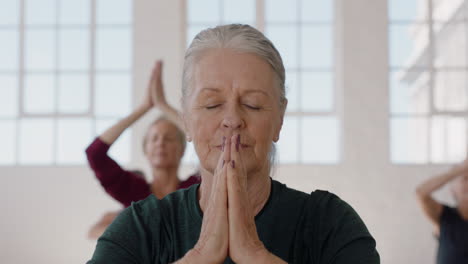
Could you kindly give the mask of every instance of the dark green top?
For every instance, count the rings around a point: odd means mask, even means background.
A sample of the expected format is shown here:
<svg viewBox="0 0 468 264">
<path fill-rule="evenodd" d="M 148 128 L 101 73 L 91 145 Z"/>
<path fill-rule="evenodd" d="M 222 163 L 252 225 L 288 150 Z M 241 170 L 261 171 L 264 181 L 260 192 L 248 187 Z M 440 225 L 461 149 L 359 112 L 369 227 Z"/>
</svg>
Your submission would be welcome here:
<svg viewBox="0 0 468 264">
<path fill-rule="evenodd" d="M 353 264 L 357 263 L 368 264 L 381 263 L 375 247 L 375 241 L 358 215 L 350 206 L 335 195 L 325 191 L 316 191 L 308 194 L 291 189 L 273 179 L 271 193 L 265 206 L 255 218 L 259 237 L 269 251 L 289 263 L 334 263 Z M 199 237 L 203 217 L 197 198 L 198 183 L 189 188 L 177 191 L 160 200 L 153 196 L 133 204 L 122 212 L 99 239 L 92 259 L 88 264 L 112 263 L 116 264 L 123 263 L 171 263 L 183 257 L 187 251 L 193 248 Z M 233 263 L 229 258 L 224 263 Z"/>
</svg>

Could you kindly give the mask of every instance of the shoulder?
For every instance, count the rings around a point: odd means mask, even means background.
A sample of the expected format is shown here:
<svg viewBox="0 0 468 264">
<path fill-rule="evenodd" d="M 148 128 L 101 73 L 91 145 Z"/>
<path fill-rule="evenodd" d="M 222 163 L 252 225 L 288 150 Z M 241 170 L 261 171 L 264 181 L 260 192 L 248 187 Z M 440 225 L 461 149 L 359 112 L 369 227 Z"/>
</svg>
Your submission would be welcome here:
<svg viewBox="0 0 468 264">
<path fill-rule="evenodd" d="M 297 201 L 297 199 L 302 200 L 306 200 L 310 195 L 306 193 L 289 187 L 285 184 L 277 181 L 276 180 L 272 180 L 271 182 L 272 186 L 272 195 L 276 198 L 282 200 L 288 201 L 293 200 Z"/>
<path fill-rule="evenodd" d="M 346 232 L 341 235 L 348 236 L 370 235 L 364 223 L 358 214 L 348 203 L 341 199 L 336 195 L 327 191 L 317 190 L 311 193 L 306 204 L 304 214 L 305 221 L 310 225 L 320 226 L 322 231 L 333 232 Z"/>
<path fill-rule="evenodd" d="M 130 206 L 124 209 L 116 219 L 114 222 L 118 225 L 117 229 L 122 228 L 122 226 L 131 225 L 143 225 L 141 226 L 151 225 L 155 222 L 159 222 L 161 218 L 164 215 L 162 211 L 163 207 L 160 200 L 159 200 L 153 195 L 149 195 L 146 199 L 140 200 L 136 202 L 132 202 Z"/>
<path fill-rule="evenodd" d="M 315 256 L 321 256 L 321 260 L 329 259 L 335 259 L 337 263 L 379 263 L 379 256 L 376 250 L 376 243 L 359 215 L 348 203 L 341 199 L 336 195 L 327 191 L 318 190 L 311 193 L 304 208 L 302 225 L 305 243 Z M 320 247 L 315 246 L 320 244 Z"/>
<path fill-rule="evenodd" d="M 440 224 L 442 225 L 446 224 L 450 224 L 454 222 L 461 221 L 463 222 L 463 220 L 458 211 L 457 208 L 446 205 L 442 205 L 442 210 L 440 218 Z"/>
<path fill-rule="evenodd" d="M 316 190 L 309 194 L 287 187 L 285 184 L 272 180 L 272 187 L 274 199 L 278 199 L 281 203 L 296 204 L 301 203 L 303 207 L 302 216 L 306 222 L 319 223 L 337 224 L 342 221 L 346 222 L 349 220 L 360 220 L 359 216 L 351 206 L 336 195 L 330 192 L 321 190 Z"/>
</svg>

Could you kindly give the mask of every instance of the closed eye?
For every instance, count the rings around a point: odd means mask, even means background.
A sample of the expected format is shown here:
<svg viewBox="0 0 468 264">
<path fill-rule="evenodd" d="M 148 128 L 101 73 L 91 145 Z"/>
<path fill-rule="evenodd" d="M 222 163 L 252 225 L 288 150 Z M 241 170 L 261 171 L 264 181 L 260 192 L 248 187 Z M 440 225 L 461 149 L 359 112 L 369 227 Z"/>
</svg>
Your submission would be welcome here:
<svg viewBox="0 0 468 264">
<path fill-rule="evenodd" d="M 220 106 L 222 104 L 217 104 L 215 105 L 211 105 L 204 107 L 207 109 L 214 109 Z"/>
<path fill-rule="evenodd" d="M 259 107 L 246 104 L 243 105 L 250 109 L 254 110 L 258 110 L 262 109 Z"/>
</svg>

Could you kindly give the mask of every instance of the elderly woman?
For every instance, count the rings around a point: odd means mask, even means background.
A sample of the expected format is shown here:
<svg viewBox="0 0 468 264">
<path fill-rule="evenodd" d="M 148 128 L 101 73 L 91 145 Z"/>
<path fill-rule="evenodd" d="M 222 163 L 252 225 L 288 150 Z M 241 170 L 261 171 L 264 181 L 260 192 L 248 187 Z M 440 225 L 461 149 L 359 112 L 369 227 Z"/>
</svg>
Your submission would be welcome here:
<svg viewBox="0 0 468 264">
<path fill-rule="evenodd" d="M 416 190 L 417 197 L 421 207 L 427 218 L 432 224 L 434 228 L 434 233 L 439 241 L 437 256 L 437 264 L 448 264 L 446 263 L 456 264 L 468 263 L 468 159 L 462 163 L 454 167 L 448 171 L 439 175 L 430 178 L 419 185 Z M 452 193 L 457 203 L 456 207 L 450 207 L 433 199 L 433 193 L 452 181 Z"/>
<path fill-rule="evenodd" d="M 193 142 L 201 164 L 201 184 L 170 194 L 160 201 L 153 197 L 133 204 L 120 215 L 98 241 L 91 263 L 328 263 L 379 263 L 379 256 L 375 248 L 375 242 L 356 212 L 346 203 L 328 192 L 316 191 L 309 195 L 289 188 L 270 178 L 272 142 L 278 142 L 287 103 L 284 90 L 285 72 L 280 55 L 273 45 L 262 33 L 247 25 L 225 25 L 203 31 L 196 36 L 186 53 L 183 78 L 183 116 L 188 140 Z"/>
</svg>

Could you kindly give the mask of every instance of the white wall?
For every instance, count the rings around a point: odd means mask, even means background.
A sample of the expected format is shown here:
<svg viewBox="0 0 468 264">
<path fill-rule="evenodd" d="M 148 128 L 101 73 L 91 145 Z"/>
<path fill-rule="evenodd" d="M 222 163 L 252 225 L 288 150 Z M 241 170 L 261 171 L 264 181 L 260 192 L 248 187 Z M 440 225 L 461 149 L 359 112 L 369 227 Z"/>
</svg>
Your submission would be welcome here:
<svg viewBox="0 0 468 264">
<path fill-rule="evenodd" d="M 350 203 L 360 214 L 376 239 L 383 263 L 434 263 L 436 243 L 431 234 L 431 228 L 420 212 L 413 196 L 415 185 L 424 179 L 447 168 L 440 166 L 395 166 L 389 163 L 387 48 L 387 13 L 385 1 L 365 0 L 338 0 L 337 17 L 337 68 L 338 88 L 342 90 L 343 134 L 343 163 L 337 166 L 283 166 L 276 169 L 276 178 L 292 187 L 309 192 L 316 189 L 327 189 L 337 194 Z M 119 205 L 104 193 L 88 168 L 80 167 L 47 168 L 43 167 L 8 168 L 2 167 L 0 171 L 1 224 L 0 229 L 0 263 L 84 263 L 92 254 L 96 242 L 85 239 L 87 230 L 105 211 L 120 209 Z M 150 70 L 155 58 L 163 58 L 165 62 L 164 78 L 168 95 L 172 104 L 178 104 L 181 71 L 185 44 L 184 31 L 183 0 L 171 1 L 139 0 L 135 2 L 135 103 L 139 102 L 147 82 Z M 136 125 L 133 135 L 133 158 L 132 167 L 146 167 L 145 162 L 140 150 L 140 139 L 150 117 L 149 117 Z M 439 194 L 441 198 L 448 200 L 449 196 L 446 191 Z M 183 168 L 180 175 L 187 175 L 191 168 Z"/>
</svg>

